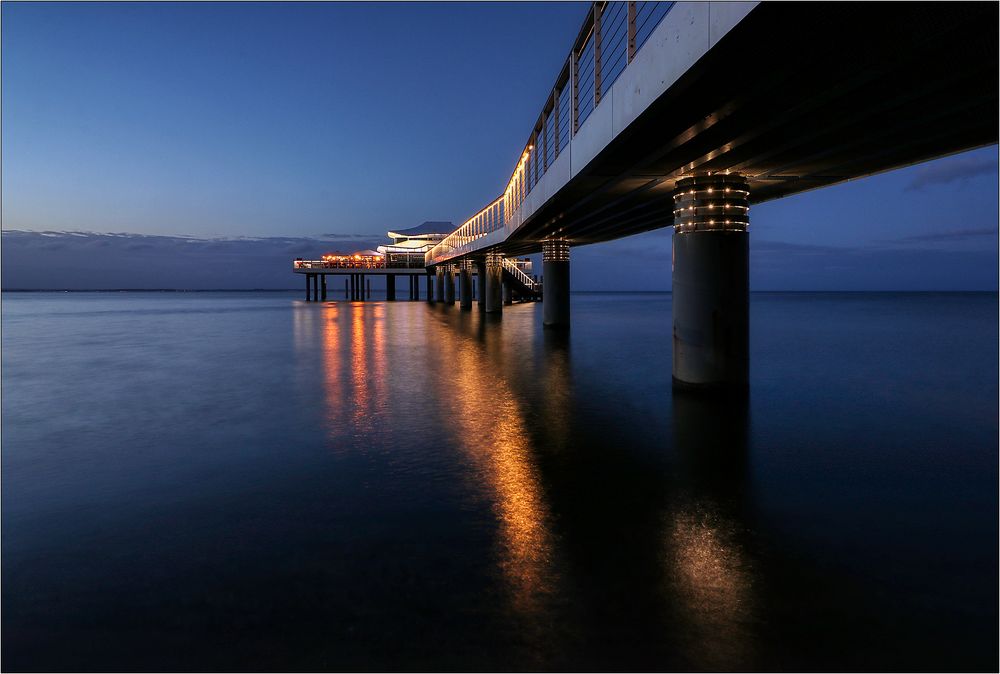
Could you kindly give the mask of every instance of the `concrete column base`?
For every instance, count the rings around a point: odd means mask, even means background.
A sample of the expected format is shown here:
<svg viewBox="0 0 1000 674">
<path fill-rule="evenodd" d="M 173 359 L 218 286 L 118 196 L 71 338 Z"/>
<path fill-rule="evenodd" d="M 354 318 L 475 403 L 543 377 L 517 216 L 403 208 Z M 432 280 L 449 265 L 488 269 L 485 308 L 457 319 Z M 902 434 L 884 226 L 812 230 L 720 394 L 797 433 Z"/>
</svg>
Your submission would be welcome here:
<svg viewBox="0 0 1000 674">
<path fill-rule="evenodd" d="M 502 313 L 503 302 L 502 301 L 502 285 L 503 255 L 498 253 L 488 253 L 485 265 L 486 269 L 485 278 L 485 296 L 484 311 L 487 313 L 494 313 L 498 314 Z"/>
<path fill-rule="evenodd" d="M 569 246 L 567 241 L 555 241 L 543 242 L 543 291 L 542 295 L 543 309 L 543 326 L 557 328 L 567 328 L 570 324 L 570 279 Z"/>
<path fill-rule="evenodd" d="M 461 309 L 466 310 L 471 310 L 472 304 L 472 287 L 471 264 L 467 262 L 463 262 L 460 267 L 459 274 L 459 296 Z"/>
<path fill-rule="evenodd" d="M 475 263 L 477 279 L 476 278 L 477 292 L 477 303 L 482 307 L 484 306 L 486 294 L 486 266 L 484 260 L 477 260 Z"/>
<path fill-rule="evenodd" d="M 675 388 L 695 390 L 747 390 L 749 378 L 749 316 L 748 195 L 745 180 L 735 174 L 683 179 L 679 181 L 674 203 L 678 213 L 673 240 L 672 301 L 673 323 L 673 380 Z"/>
<path fill-rule="evenodd" d="M 446 265 L 444 271 L 444 303 L 451 305 L 455 303 L 455 285 L 454 270 L 451 265 Z"/>
</svg>

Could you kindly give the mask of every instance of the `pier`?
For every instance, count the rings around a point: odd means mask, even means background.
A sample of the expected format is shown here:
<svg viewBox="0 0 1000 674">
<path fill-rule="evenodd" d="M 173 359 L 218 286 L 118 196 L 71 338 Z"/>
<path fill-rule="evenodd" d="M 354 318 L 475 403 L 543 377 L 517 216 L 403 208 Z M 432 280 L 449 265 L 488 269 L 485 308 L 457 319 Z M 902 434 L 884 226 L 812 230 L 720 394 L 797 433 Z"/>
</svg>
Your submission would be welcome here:
<svg viewBox="0 0 1000 674">
<path fill-rule="evenodd" d="M 426 253 L 455 229 L 451 222 L 426 222 L 416 227 L 387 233 L 391 243 L 379 246 L 377 250 L 364 250 L 347 253 L 327 253 L 317 260 L 293 260 L 293 272 L 305 276 L 306 301 L 323 301 L 336 298 L 341 278 L 343 282 L 343 298 L 350 301 L 371 300 L 371 281 L 373 276 L 385 277 L 386 301 L 398 301 L 397 280 L 407 279 L 407 301 L 421 300 L 420 284 L 426 282 L 426 301 L 454 304 L 456 300 L 456 282 L 458 287 L 457 297 L 462 309 L 471 309 L 475 300 L 489 312 L 499 312 L 504 304 L 539 300 L 542 295 L 542 283 L 531 274 L 532 264 L 530 258 L 517 259 L 505 257 L 497 261 L 497 272 L 492 283 L 485 265 L 475 265 L 468 260 L 431 267 L 424 266 Z M 497 296 L 489 301 L 490 292 Z"/>
<path fill-rule="evenodd" d="M 314 298 L 320 275 L 346 273 L 362 282 L 366 274 L 427 274 L 427 300 L 454 303 L 456 274 L 462 308 L 471 308 L 472 274 L 485 312 L 500 314 L 507 300 L 542 298 L 544 326 L 570 327 L 570 249 L 673 226 L 673 383 L 680 389 L 746 389 L 749 370 L 749 211 L 756 204 L 998 142 L 996 4 L 803 4 L 743 2 L 593 2 L 529 132 L 509 179 L 495 199 L 426 248 L 423 272 L 381 269 L 325 272 L 310 265 L 295 271 L 312 275 Z M 522 277 L 508 259 L 541 252 L 543 284 Z"/>
</svg>

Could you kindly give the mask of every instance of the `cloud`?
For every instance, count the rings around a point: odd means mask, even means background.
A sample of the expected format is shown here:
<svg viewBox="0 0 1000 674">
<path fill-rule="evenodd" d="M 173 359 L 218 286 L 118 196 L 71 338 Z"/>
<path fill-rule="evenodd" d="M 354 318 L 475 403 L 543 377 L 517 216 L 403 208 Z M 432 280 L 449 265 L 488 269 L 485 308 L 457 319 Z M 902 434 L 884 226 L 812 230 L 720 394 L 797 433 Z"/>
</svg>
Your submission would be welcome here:
<svg viewBox="0 0 1000 674">
<path fill-rule="evenodd" d="M 6 231 L 2 232 L 2 266 L 0 270 L 0 285 L 7 289 L 203 289 L 299 288 L 301 280 L 291 274 L 291 263 L 294 257 L 312 258 L 336 250 L 350 251 L 373 247 L 382 242 L 379 237 L 340 238 L 280 237 L 212 239 L 119 233 Z"/>
<path fill-rule="evenodd" d="M 896 246 L 851 246 L 843 247 L 770 241 L 752 241 L 750 256 L 751 290 L 796 290 L 863 291 L 930 290 L 953 291 L 978 290 L 996 291 L 997 287 L 998 262 L 995 250 L 943 250 L 931 247 L 907 248 Z"/>
<path fill-rule="evenodd" d="M 938 232 L 934 233 L 917 235 L 879 241 L 879 243 L 901 243 L 905 244 L 918 243 L 934 243 L 943 242 L 962 241 L 984 237 L 996 237 L 998 234 L 998 229 L 994 227 L 990 228 L 977 228 Z"/>
<path fill-rule="evenodd" d="M 998 172 L 998 164 L 996 156 L 987 157 L 963 155 L 947 159 L 941 160 L 919 168 L 913 178 L 906 187 L 907 191 L 922 191 L 929 186 L 947 184 L 955 182 L 963 183 L 976 176 Z"/>
<path fill-rule="evenodd" d="M 331 249 L 354 250 L 378 245 L 380 237 L 332 240 L 306 237 L 277 237 L 220 239 L 93 232 L 34 232 L 11 230 L 2 232 L 0 283 L 4 289 L 202 289 L 301 289 L 304 282 L 290 271 L 294 257 L 312 258 Z M 997 290 L 996 250 L 942 250 L 935 237 L 953 235 L 977 240 L 993 230 L 976 229 L 911 237 L 920 245 L 872 245 L 843 247 L 751 239 L 750 266 L 752 290 Z M 669 290 L 671 279 L 670 238 L 641 235 L 635 239 L 574 249 L 572 285 L 574 290 Z M 380 277 L 372 284 L 380 288 Z"/>
</svg>

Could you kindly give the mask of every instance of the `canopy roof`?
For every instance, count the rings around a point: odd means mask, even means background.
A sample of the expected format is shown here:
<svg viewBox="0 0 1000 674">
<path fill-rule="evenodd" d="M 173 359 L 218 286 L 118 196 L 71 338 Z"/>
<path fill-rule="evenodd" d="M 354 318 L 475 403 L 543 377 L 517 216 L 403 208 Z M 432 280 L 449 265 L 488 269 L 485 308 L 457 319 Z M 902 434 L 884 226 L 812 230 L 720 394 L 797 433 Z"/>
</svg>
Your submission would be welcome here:
<svg viewBox="0 0 1000 674">
<path fill-rule="evenodd" d="M 397 250 L 399 249 L 416 250 L 425 249 L 431 246 L 433 242 L 423 239 L 410 239 L 402 241 L 396 242 L 390 244 L 381 245 L 377 248 L 382 251 L 389 249 Z"/>
<path fill-rule="evenodd" d="M 447 235 L 451 233 L 456 229 L 453 223 L 446 221 L 426 221 L 418 226 L 403 230 L 390 230 L 387 235 L 391 238 L 403 238 L 419 236 L 438 235 Z"/>
</svg>

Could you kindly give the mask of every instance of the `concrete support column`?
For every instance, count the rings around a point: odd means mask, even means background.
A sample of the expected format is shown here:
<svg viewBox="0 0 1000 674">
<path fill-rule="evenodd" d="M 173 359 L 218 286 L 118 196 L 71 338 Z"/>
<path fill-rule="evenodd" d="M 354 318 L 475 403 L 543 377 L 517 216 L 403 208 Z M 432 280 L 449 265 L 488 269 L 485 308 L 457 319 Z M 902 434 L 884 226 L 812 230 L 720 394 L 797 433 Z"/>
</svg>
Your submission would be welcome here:
<svg viewBox="0 0 1000 674">
<path fill-rule="evenodd" d="M 445 265 L 444 274 L 444 303 L 451 305 L 455 303 L 455 286 L 454 267 L 451 265 Z"/>
<path fill-rule="evenodd" d="M 738 175 L 715 175 L 688 178 L 678 181 L 674 199 L 674 226 L 672 271 L 673 349 L 673 381 L 676 388 L 745 390 L 748 385 L 749 363 L 749 329 L 748 232 L 749 190 L 745 179 Z"/>
<path fill-rule="evenodd" d="M 473 298 L 472 297 L 473 290 L 472 285 L 471 261 L 463 260 L 459 265 L 459 288 L 460 308 L 464 310 L 471 310 Z"/>
<path fill-rule="evenodd" d="M 313 290 L 313 301 L 319 301 L 319 274 L 312 274 Z"/>
<path fill-rule="evenodd" d="M 386 297 L 387 301 L 395 301 L 396 299 L 395 284 L 396 276 L 392 274 L 386 274 Z"/>
<path fill-rule="evenodd" d="M 327 299 L 327 275 L 322 273 L 321 278 L 321 299 L 326 302 Z"/>
<path fill-rule="evenodd" d="M 427 302 L 434 302 L 435 270 L 429 269 L 427 272 Z"/>
<path fill-rule="evenodd" d="M 439 302 L 444 302 L 445 298 L 445 275 L 446 271 L 444 265 L 439 265 L 435 271 L 436 275 L 435 286 L 435 294 L 434 301 Z"/>
<path fill-rule="evenodd" d="M 554 239 L 543 241 L 543 287 L 542 291 L 543 313 L 543 325 L 558 328 L 565 328 L 570 326 L 570 280 L 569 243 L 564 240 Z"/>
<path fill-rule="evenodd" d="M 481 308 L 485 304 L 486 290 L 486 269 L 485 260 L 481 259 L 475 261 L 476 272 L 477 276 L 476 284 L 477 286 L 477 301 Z"/>
<path fill-rule="evenodd" d="M 310 298 L 311 290 L 311 283 L 310 274 L 305 274 L 306 288 L 306 302 L 310 301 L 311 297 Z"/>
<path fill-rule="evenodd" d="M 504 305 L 511 305 L 513 300 L 512 299 L 512 289 L 509 283 L 502 283 L 502 300 Z"/>
<path fill-rule="evenodd" d="M 349 292 L 349 281 L 346 277 L 344 280 L 345 286 L 345 300 L 349 300 L 350 297 Z"/>
<path fill-rule="evenodd" d="M 485 298 L 484 309 L 486 313 L 502 313 L 502 282 L 503 262 L 504 256 L 499 253 L 491 253 L 487 253 L 485 265 Z"/>
</svg>

